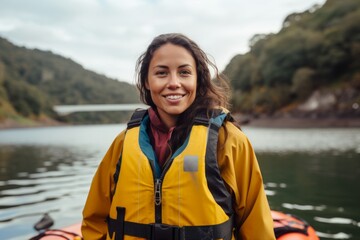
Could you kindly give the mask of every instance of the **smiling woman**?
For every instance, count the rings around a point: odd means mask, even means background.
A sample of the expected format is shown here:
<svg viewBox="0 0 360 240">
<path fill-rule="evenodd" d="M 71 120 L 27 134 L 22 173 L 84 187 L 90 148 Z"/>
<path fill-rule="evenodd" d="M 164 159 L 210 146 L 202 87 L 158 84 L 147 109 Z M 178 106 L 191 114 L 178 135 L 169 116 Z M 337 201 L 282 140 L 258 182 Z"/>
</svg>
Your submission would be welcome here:
<svg viewBox="0 0 360 240">
<path fill-rule="evenodd" d="M 164 34 L 156 37 L 151 43 L 144 54 L 140 56 L 137 63 L 138 77 L 137 86 L 140 91 L 141 100 L 151 108 L 135 111 L 125 130 L 118 135 L 100 164 L 93 180 L 83 212 L 82 233 L 85 239 L 125 239 L 140 238 L 161 240 L 192 239 L 222 239 L 275 239 L 272 219 L 256 157 L 250 142 L 243 132 L 238 128 L 228 110 L 228 90 L 227 83 L 197 44 L 183 34 Z M 214 67 L 216 81 L 212 81 L 209 66 Z"/>
</svg>

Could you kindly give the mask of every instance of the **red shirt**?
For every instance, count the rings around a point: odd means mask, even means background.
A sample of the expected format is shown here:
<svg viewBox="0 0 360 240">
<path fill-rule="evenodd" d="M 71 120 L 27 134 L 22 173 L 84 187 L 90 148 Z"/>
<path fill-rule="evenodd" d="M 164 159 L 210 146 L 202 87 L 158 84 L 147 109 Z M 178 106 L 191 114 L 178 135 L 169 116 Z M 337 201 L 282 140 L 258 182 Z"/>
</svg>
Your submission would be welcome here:
<svg viewBox="0 0 360 240">
<path fill-rule="evenodd" d="M 171 152 L 170 149 L 168 142 L 170 139 L 173 131 L 175 127 L 173 127 L 169 129 L 167 127 L 162 121 L 154 109 L 150 108 L 148 110 L 150 121 L 150 128 L 152 137 L 151 138 L 152 145 L 158 160 L 159 165 L 162 167 Z"/>
</svg>

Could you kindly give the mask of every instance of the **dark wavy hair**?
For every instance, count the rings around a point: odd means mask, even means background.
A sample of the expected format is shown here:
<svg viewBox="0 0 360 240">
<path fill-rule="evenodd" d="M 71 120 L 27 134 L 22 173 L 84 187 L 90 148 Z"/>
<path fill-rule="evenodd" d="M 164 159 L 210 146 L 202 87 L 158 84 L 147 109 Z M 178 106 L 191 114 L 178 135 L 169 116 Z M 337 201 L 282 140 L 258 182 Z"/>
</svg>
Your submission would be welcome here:
<svg viewBox="0 0 360 240">
<path fill-rule="evenodd" d="M 172 135 L 173 136 L 170 142 L 171 150 L 174 151 L 182 144 L 191 129 L 192 123 L 195 117 L 200 111 L 209 114 L 211 109 L 219 107 L 229 108 L 229 104 L 228 100 L 230 95 L 229 86 L 224 76 L 219 73 L 215 64 L 211 61 L 209 59 L 204 51 L 193 41 L 183 34 L 175 33 L 171 33 L 167 34 L 163 34 L 155 37 L 146 50 L 138 59 L 136 65 L 136 70 L 137 74 L 136 85 L 140 93 L 140 97 L 142 102 L 156 109 L 156 106 L 152 100 L 150 92 L 146 87 L 146 83 L 148 80 L 148 76 L 149 66 L 155 51 L 165 44 L 169 43 L 184 48 L 191 54 L 195 61 L 197 74 L 197 87 L 195 100 L 189 108 L 179 115 L 176 126 Z M 209 67 L 211 67 L 214 71 L 214 79 L 212 79 Z"/>
</svg>

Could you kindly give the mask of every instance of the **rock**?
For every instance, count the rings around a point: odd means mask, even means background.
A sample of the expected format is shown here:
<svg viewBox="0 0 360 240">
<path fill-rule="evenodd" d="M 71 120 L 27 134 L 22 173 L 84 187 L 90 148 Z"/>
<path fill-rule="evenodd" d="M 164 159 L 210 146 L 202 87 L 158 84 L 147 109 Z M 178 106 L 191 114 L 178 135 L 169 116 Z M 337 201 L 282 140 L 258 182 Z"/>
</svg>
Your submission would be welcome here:
<svg viewBox="0 0 360 240">
<path fill-rule="evenodd" d="M 298 105 L 298 110 L 303 111 L 309 112 L 312 111 L 321 111 L 330 109 L 335 107 L 337 100 L 335 94 L 330 92 L 322 93 L 319 91 L 315 91 L 308 99 L 307 101 L 302 104 Z"/>
</svg>

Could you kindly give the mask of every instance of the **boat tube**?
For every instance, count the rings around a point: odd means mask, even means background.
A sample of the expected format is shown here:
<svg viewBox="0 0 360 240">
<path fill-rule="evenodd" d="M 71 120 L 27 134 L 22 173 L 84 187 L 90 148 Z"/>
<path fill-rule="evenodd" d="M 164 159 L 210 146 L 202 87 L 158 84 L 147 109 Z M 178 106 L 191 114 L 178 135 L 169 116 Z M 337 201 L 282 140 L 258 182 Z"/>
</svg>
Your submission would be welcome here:
<svg viewBox="0 0 360 240">
<path fill-rule="evenodd" d="M 305 221 L 296 216 L 276 211 L 271 211 L 272 216 L 274 223 L 274 229 L 275 235 L 277 240 L 320 240 L 316 234 L 315 230 Z"/>
<path fill-rule="evenodd" d="M 54 223 L 53 219 L 47 214 L 45 214 L 39 222 L 38 222 L 34 225 L 34 229 L 38 231 L 40 233 L 39 234 L 29 239 L 32 240 L 58 240 L 62 239 L 71 240 L 81 240 L 83 239 L 81 233 L 81 223 L 79 223 L 60 229 L 52 229 L 50 228 Z"/>
</svg>

